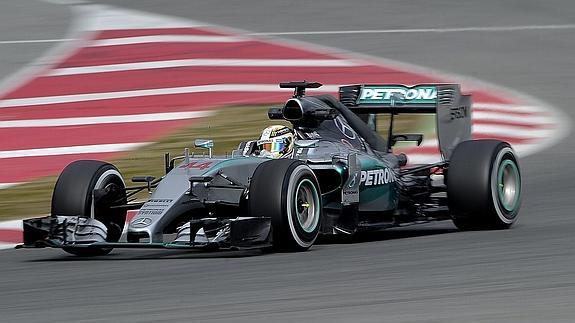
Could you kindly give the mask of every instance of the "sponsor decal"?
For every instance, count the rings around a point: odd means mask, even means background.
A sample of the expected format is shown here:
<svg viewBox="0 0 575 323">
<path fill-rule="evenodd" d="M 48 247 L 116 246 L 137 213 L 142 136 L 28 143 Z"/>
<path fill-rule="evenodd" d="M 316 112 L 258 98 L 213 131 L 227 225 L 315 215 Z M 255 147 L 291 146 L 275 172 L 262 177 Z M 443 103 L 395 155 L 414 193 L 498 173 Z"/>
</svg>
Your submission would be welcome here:
<svg viewBox="0 0 575 323">
<path fill-rule="evenodd" d="M 197 169 L 203 170 L 211 167 L 213 161 L 204 162 L 194 161 L 193 161 L 188 164 L 182 165 L 181 164 L 180 168 Z"/>
<path fill-rule="evenodd" d="M 147 217 L 143 217 L 141 218 L 137 218 L 132 221 L 131 226 L 135 228 L 141 228 L 149 226 L 152 222 L 152 219 Z"/>
<path fill-rule="evenodd" d="M 333 121 L 335 125 L 342 134 L 346 137 L 352 140 L 356 139 L 356 134 L 354 130 L 348 124 L 343 121 L 338 117 L 333 120 Z"/>
<path fill-rule="evenodd" d="M 153 221 L 148 217 L 153 217 L 158 216 L 164 213 L 165 209 L 169 207 L 173 201 L 172 199 L 152 199 L 147 201 L 137 213 L 137 217 L 132 222 L 132 226 L 137 227 L 144 227 L 149 225 Z M 147 224 L 143 223 L 145 222 L 150 222 Z M 145 221 L 143 219 L 149 219 Z"/>
<path fill-rule="evenodd" d="M 402 86 L 387 86 L 367 85 L 363 87 L 357 103 L 360 104 L 376 104 L 391 105 L 393 100 L 397 100 L 397 94 L 401 97 L 401 103 L 408 105 L 411 104 L 435 104 L 437 99 L 437 90 L 435 86 L 416 86 L 411 88 Z"/>
<path fill-rule="evenodd" d="M 363 169 L 361 172 L 360 183 L 366 186 L 374 186 L 385 185 L 396 181 L 396 178 L 394 172 L 388 168 L 378 169 L 364 171 Z"/>
<path fill-rule="evenodd" d="M 290 128 L 286 127 L 287 126 L 273 125 L 275 126 L 270 126 L 264 129 L 261 135 L 260 140 L 266 140 L 271 138 L 274 137 L 280 136 L 291 132 Z"/>
<path fill-rule="evenodd" d="M 465 118 L 468 116 L 468 107 L 466 106 L 461 106 L 459 107 L 454 107 L 450 108 L 450 120 L 460 119 Z"/>
<path fill-rule="evenodd" d="M 254 149 L 255 141 L 247 141 L 243 149 L 242 154 L 244 156 L 248 156 L 252 151 Z"/>
<path fill-rule="evenodd" d="M 353 178 L 349 181 L 348 188 L 353 188 L 355 186 L 357 178 L 357 174 L 356 172 L 353 176 Z"/>
<path fill-rule="evenodd" d="M 261 139 L 269 139 L 271 135 L 272 131 L 273 130 L 269 127 L 263 130 L 260 140 Z"/>
<path fill-rule="evenodd" d="M 286 134 L 291 133 L 291 131 L 290 129 L 286 127 L 281 127 L 283 128 L 275 129 L 272 132 L 272 136 L 280 136 Z"/>
<path fill-rule="evenodd" d="M 353 148 L 352 149 L 355 147 L 347 140 L 342 138 L 340 141 L 341 141 L 341 143 L 349 148 Z"/>
<path fill-rule="evenodd" d="M 359 203 L 359 189 L 360 185 L 359 180 L 359 172 L 354 172 L 354 174 L 350 177 L 345 185 L 342 190 L 342 201 L 343 205 L 348 205 L 354 203 Z"/>
<path fill-rule="evenodd" d="M 138 215 L 150 215 L 148 216 L 161 215 L 164 211 L 164 209 L 153 209 L 150 208 L 146 209 L 142 209 L 138 211 Z"/>
<path fill-rule="evenodd" d="M 321 139 L 322 138 L 320 134 L 316 131 L 312 131 L 310 132 L 304 133 L 304 136 L 311 140 L 317 139 Z"/>
<path fill-rule="evenodd" d="M 166 204 L 172 203 L 173 200 L 171 199 L 151 199 L 146 202 L 146 205 L 151 204 Z"/>
</svg>

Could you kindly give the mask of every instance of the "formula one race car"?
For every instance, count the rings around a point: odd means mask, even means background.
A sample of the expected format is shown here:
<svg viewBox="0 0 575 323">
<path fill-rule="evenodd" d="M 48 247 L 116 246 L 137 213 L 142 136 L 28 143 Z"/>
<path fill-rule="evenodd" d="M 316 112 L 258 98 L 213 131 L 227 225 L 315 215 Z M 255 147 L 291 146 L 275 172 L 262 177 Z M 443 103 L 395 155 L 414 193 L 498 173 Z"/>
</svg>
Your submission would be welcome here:
<svg viewBox="0 0 575 323">
<path fill-rule="evenodd" d="M 75 255 L 88 256 L 108 254 L 113 248 L 224 249 L 271 248 L 278 250 L 306 250 L 312 246 L 319 234 L 350 235 L 357 232 L 439 220 L 451 219 L 461 230 L 502 229 L 510 227 L 517 219 L 521 196 L 521 175 L 516 155 L 508 143 L 496 140 L 471 140 L 471 97 L 460 93 L 459 84 L 423 84 L 410 87 L 399 85 L 353 85 L 340 87 L 339 100 L 329 95 L 305 96 L 305 89 L 321 87 L 319 83 L 291 82 L 279 84 L 283 88 L 294 88 L 294 95 L 280 108 L 270 108 L 268 118 L 290 121 L 293 126 L 293 150 L 279 159 L 262 154 L 263 146 L 281 144 L 273 140 L 242 142 L 230 157 L 212 157 L 213 141 L 196 139 L 196 147 L 209 148 L 209 156 L 193 157 L 186 148 L 184 155 L 171 159 L 167 153 L 165 159 L 166 175 L 159 179 L 147 175 L 133 178 L 140 186 L 127 187 L 117 168 L 106 162 L 91 160 L 74 161 L 64 169 L 55 185 L 50 216 L 24 220 L 24 247 L 57 247 Z M 392 147 L 399 141 L 422 142 L 422 134 L 398 134 L 393 132 L 393 116 L 404 113 L 435 113 L 441 162 L 423 165 L 408 164 L 405 154 L 393 154 Z M 390 115 L 389 130 L 385 139 L 376 132 L 376 114 Z M 130 202 L 135 193 L 146 189 L 153 192 L 146 202 Z M 127 210 L 138 210 L 125 229 Z"/>
</svg>

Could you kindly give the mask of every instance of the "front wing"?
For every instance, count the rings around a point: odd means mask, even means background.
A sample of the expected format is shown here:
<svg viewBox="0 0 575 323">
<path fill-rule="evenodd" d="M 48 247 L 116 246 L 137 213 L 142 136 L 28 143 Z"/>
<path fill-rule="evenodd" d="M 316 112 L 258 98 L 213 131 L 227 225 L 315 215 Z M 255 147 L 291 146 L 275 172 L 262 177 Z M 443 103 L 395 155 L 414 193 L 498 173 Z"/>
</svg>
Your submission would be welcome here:
<svg viewBox="0 0 575 323">
<path fill-rule="evenodd" d="M 179 227 L 175 239 L 169 242 L 154 243 L 140 242 L 113 242 L 107 241 L 107 229 L 105 225 L 96 219 L 76 216 L 49 216 L 45 217 L 24 220 L 24 243 L 16 248 L 42 248 L 46 247 L 57 248 L 138 248 L 183 249 L 205 249 L 212 250 L 219 249 L 236 250 L 268 247 L 272 245 L 271 218 L 241 217 L 232 219 L 205 218 L 192 220 Z"/>
</svg>

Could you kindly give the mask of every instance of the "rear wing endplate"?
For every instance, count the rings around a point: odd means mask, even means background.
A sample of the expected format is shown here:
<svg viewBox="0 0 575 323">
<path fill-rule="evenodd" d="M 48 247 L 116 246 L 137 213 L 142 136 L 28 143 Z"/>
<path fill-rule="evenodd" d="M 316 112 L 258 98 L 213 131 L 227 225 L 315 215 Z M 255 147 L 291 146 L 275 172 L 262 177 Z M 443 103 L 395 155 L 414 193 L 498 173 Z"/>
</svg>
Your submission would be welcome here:
<svg viewBox="0 0 575 323">
<path fill-rule="evenodd" d="M 365 84 L 359 85 L 342 86 L 339 90 L 339 101 L 356 114 L 376 114 L 380 113 L 401 114 L 407 113 L 436 114 L 436 129 L 440 151 L 444 160 L 449 160 L 452 152 L 459 143 L 471 139 L 471 95 L 462 95 L 459 84 L 419 84 L 411 87 L 397 84 Z"/>
</svg>

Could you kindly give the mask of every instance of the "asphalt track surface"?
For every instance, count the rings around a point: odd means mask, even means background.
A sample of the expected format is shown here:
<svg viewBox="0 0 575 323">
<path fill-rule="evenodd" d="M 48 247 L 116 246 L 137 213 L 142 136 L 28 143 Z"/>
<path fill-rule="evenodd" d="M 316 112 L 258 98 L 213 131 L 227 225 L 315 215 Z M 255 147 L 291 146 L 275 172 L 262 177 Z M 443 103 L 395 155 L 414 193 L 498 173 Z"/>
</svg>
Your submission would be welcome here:
<svg viewBox="0 0 575 323">
<path fill-rule="evenodd" d="M 1 251 L 0 256 L 0 321 L 70 321 L 87 322 L 110 321 L 144 322 L 148 321 L 255 322 L 286 321 L 355 322 L 572 322 L 575 318 L 575 262 L 573 162 L 575 145 L 568 137 L 547 150 L 520 160 L 525 182 L 520 222 L 511 230 L 486 232 L 457 232 L 449 222 L 390 231 L 364 236 L 360 243 L 331 243 L 318 245 L 306 253 L 263 254 L 257 253 L 197 253 L 119 250 L 107 257 L 92 259 L 75 258 L 54 250 Z M 570 1 L 366 1 L 353 3 L 341 1 L 191 1 L 115 1 L 110 4 L 200 20 L 258 32 L 538 25 L 573 24 L 575 17 L 575 4 Z M 327 35 L 298 35 L 291 38 L 403 61 L 453 73 L 468 75 L 527 93 L 560 108 L 573 119 L 572 103 L 575 86 L 575 35 L 572 29 L 487 32 Z M 15 5 L 0 4 L 0 36 L 27 38 L 35 32 L 47 33 L 36 37 L 65 37 L 67 7 L 26 0 Z M 3 56 L 0 72 L 15 71 L 29 60 L 18 53 L 35 56 L 51 44 L 28 44 L 25 51 L 0 47 Z M 24 33 L 21 28 L 8 28 L 5 17 L 14 17 L 22 12 L 38 11 L 45 20 L 44 25 L 30 16 L 15 21 L 31 29 Z"/>
</svg>

